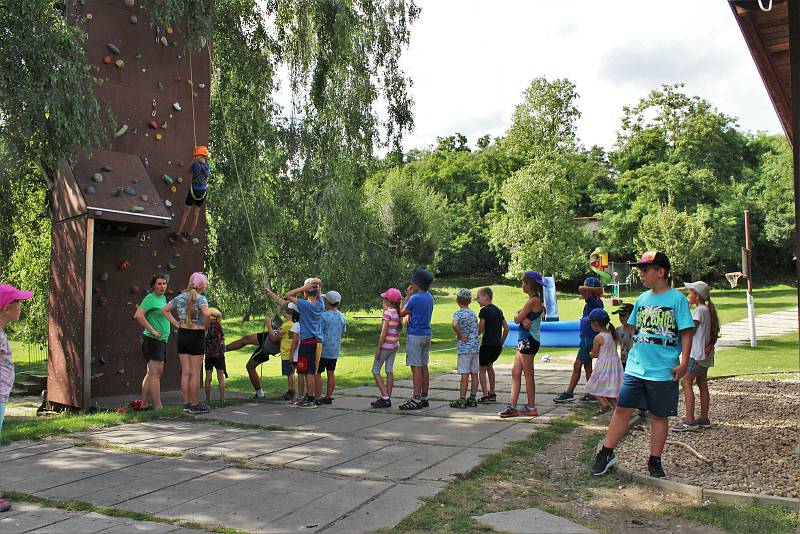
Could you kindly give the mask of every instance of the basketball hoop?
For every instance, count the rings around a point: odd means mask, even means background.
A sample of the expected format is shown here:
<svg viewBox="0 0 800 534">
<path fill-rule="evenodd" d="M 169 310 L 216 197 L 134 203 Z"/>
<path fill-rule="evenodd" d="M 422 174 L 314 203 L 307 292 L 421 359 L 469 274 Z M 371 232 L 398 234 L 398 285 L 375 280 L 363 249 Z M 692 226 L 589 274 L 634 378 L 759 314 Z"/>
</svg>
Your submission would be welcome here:
<svg viewBox="0 0 800 534">
<path fill-rule="evenodd" d="M 740 278 L 746 278 L 746 275 L 741 272 L 733 272 L 729 273 L 725 273 L 725 276 L 731 287 L 731 288 L 735 288 L 738 286 L 738 282 Z"/>
</svg>

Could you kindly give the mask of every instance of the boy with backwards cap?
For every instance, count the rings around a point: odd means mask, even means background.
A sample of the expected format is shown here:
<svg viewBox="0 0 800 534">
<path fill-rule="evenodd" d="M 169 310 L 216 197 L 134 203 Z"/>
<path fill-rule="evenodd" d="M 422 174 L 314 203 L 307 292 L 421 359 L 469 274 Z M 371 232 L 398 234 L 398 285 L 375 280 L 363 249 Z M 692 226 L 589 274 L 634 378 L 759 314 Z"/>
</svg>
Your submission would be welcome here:
<svg viewBox="0 0 800 534">
<path fill-rule="evenodd" d="M 588 317 L 592 310 L 605 308 L 601 298 L 603 293 L 602 285 L 599 279 L 595 277 L 590 277 L 585 280 L 583 285 L 577 289 L 586 302 L 580 322 L 580 343 L 569 384 L 566 390 L 552 400 L 556 403 L 563 403 L 575 401 L 574 390 L 581 376 L 581 367 L 585 372 L 587 381 L 592 375 L 592 361 L 591 352 L 596 332 L 592 329 Z M 590 402 L 595 400 L 593 396 L 587 393 L 578 400 L 585 402 Z"/>
<path fill-rule="evenodd" d="M 322 404 L 332 404 L 332 396 L 335 386 L 335 369 L 340 353 L 341 340 L 346 328 L 346 322 L 345 317 L 338 309 L 341 302 L 341 295 L 337 291 L 331 290 L 322 296 L 325 306 L 325 310 L 321 316 L 323 336 L 324 341 L 318 367 L 316 380 L 317 386 L 316 396 Z M 326 396 L 321 398 L 322 388 L 322 371 L 327 372 L 327 381 Z"/>
<path fill-rule="evenodd" d="M 402 410 L 415 410 L 430 406 L 427 399 L 429 384 L 429 377 L 428 364 L 432 333 L 430 323 L 435 300 L 428 291 L 433 280 L 433 275 L 425 269 L 419 267 L 411 274 L 411 282 L 406 296 L 401 306 L 400 315 L 408 318 L 406 342 L 406 365 L 412 367 L 413 397 L 399 407 Z"/>
<path fill-rule="evenodd" d="M 623 381 L 615 410 L 601 449 L 597 454 L 591 471 L 593 475 L 604 475 L 617 461 L 613 449 L 627 431 L 629 419 L 635 409 L 645 409 L 651 413 L 650 433 L 650 456 L 647 467 L 651 477 L 664 478 L 665 474 L 661 462 L 661 457 L 668 433 L 668 417 L 677 415 L 677 409 L 679 392 L 678 383 L 686 373 L 691 349 L 694 323 L 686 297 L 669 285 L 670 260 L 663 252 L 650 251 L 644 253 L 635 266 L 639 268 L 642 281 L 649 289 L 638 297 L 626 326 L 629 331 L 634 331 L 634 343 L 629 353 Z"/>
<path fill-rule="evenodd" d="M 298 402 L 297 406 L 303 408 L 316 408 L 320 402 L 314 396 L 318 390 L 317 381 L 322 379 L 316 373 L 323 337 L 321 317 L 324 307 L 320 294 L 321 290 L 321 280 L 317 278 L 308 278 L 301 287 L 292 290 L 285 294 L 285 299 L 295 304 L 300 315 L 299 322 L 299 340 L 297 370 L 301 380 L 305 377 L 306 389 L 306 397 Z M 305 298 L 297 297 L 302 292 Z"/>
</svg>

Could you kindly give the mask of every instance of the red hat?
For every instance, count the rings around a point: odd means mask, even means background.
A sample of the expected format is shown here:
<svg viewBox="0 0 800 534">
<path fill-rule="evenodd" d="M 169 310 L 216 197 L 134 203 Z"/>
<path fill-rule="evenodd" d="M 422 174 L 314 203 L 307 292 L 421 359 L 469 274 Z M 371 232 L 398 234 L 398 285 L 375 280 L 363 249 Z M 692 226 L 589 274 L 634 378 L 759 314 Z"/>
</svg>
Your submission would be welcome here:
<svg viewBox="0 0 800 534">
<path fill-rule="evenodd" d="M 4 309 L 9 304 L 15 301 L 22 301 L 30 299 L 33 296 L 32 292 L 26 291 L 22 291 L 11 285 L 3 284 L 0 287 L 0 310 Z"/>
</svg>

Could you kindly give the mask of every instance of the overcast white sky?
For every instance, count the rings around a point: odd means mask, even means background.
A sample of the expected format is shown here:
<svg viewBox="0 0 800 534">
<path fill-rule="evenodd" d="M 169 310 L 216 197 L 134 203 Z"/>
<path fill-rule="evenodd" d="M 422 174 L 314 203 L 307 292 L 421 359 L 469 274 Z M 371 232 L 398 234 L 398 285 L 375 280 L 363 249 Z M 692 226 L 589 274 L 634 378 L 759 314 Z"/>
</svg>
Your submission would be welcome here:
<svg viewBox="0 0 800 534">
<path fill-rule="evenodd" d="M 726 0 L 688 0 L 667 2 L 651 0 L 416 0 L 423 12 L 411 31 L 411 44 L 401 60 L 413 81 L 415 129 L 404 141 L 405 148 L 420 148 L 435 143 L 436 137 L 449 135 L 457 131 L 467 136 L 472 147 L 481 134 L 502 135 L 509 125 L 514 106 L 520 101 L 522 92 L 532 79 L 543 74 L 549 79 L 566 77 L 576 84 L 580 97 L 577 103 L 583 115 L 579 123 L 579 136 L 586 147 L 597 144 L 611 149 L 624 106 L 633 104 L 663 83 L 685 82 L 688 94 L 703 96 L 725 113 L 737 117 L 745 130 L 782 133 L 781 127 Z"/>
</svg>

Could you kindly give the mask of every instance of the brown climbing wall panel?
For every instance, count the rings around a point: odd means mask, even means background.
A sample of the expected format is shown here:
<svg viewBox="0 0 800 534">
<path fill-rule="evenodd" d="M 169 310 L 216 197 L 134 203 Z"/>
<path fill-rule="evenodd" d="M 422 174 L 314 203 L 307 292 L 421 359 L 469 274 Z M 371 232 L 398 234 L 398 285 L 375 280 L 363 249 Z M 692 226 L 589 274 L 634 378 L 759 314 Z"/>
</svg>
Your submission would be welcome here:
<svg viewBox="0 0 800 534">
<path fill-rule="evenodd" d="M 56 190 L 78 192 L 81 198 L 63 205 L 74 207 L 68 215 L 66 209 L 52 210 L 54 223 L 83 210 L 84 218 L 93 219 L 93 237 L 82 241 L 91 245 L 92 264 L 85 285 L 66 287 L 62 282 L 75 259 L 62 256 L 63 244 L 56 241 L 77 236 L 54 230 L 52 287 L 69 294 L 70 305 L 84 308 L 84 294 L 89 295 L 89 321 L 74 314 L 70 319 L 82 326 L 69 331 L 67 317 L 56 317 L 51 306 L 50 338 L 51 374 L 48 384 L 48 397 L 55 402 L 81 407 L 81 381 L 74 378 L 73 368 L 83 367 L 85 375 L 91 377 L 90 398 L 120 395 L 137 396 L 146 367 L 140 349 L 141 327 L 131 318 L 146 293 L 152 274 L 163 273 L 170 275 L 169 293 L 181 292 L 192 272 L 203 269 L 205 214 L 203 210 L 195 235 L 201 242 L 169 244 L 169 232 L 178 224 L 190 183 L 193 146 L 208 144 L 210 97 L 209 51 L 185 49 L 186 24 L 160 29 L 136 0 L 130 8 L 124 0 L 70 2 L 66 16 L 87 32 L 86 56 L 104 82 L 95 90 L 99 100 L 111 107 L 121 131 L 109 150 L 94 149 L 91 158 L 82 157 L 70 173 L 59 174 L 67 183 Z M 168 344 L 168 358 L 162 383 L 163 391 L 179 389 L 179 367 L 174 334 Z M 90 350 L 84 351 L 77 341 L 90 339 Z M 68 339 L 55 336 L 55 331 L 69 332 Z M 92 360 L 89 368 L 82 359 L 84 352 Z M 76 244 L 76 256 L 86 255 Z M 51 296 L 51 305 L 63 295 Z M 80 357 L 81 365 L 69 363 Z M 90 335 L 85 337 L 84 324 Z"/>
</svg>

